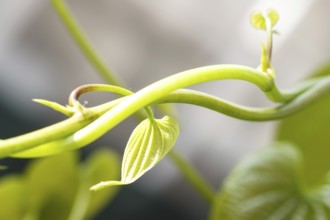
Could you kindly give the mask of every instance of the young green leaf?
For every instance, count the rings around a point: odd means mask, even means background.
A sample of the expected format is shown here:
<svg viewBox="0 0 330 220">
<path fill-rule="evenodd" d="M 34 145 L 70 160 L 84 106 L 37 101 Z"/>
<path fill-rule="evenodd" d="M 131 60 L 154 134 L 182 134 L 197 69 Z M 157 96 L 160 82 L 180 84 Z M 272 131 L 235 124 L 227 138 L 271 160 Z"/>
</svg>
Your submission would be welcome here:
<svg viewBox="0 0 330 220">
<path fill-rule="evenodd" d="M 253 27 L 257 29 L 266 30 L 266 21 L 263 15 L 260 11 L 255 11 L 257 12 L 252 13 L 250 17 L 250 21 Z"/>
<path fill-rule="evenodd" d="M 268 9 L 267 14 L 267 15 L 271 22 L 273 28 L 275 25 L 276 25 L 279 19 L 279 15 L 278 12 L 273 9 Z"/>
<path fill-rule="evenodd" d="M 330 209 L 328 199 L 330 195 L 329 189 L 330 185 L 329 177 L 322 183 L 311 188 L 306 188 L 303 182 L 302 176 L 304 159 L 298 148 L 283 143 L 273 147 L 264 149 L 241 161 L 226 180 L 224 186 L 215 203 L 211 215 L 211 220 L 254 220 L 258 219 L 277 220 L 285 219 L 290 220 L 298 219 L 302 220 L 319 219 L 330 219 Z"/>
<path fill-rule="evenodd" d="M 255 29 L 266 30 L 267 28 L 267 21 L 265 20 L 269 19 L 272 28 L 273 27 L 274 27 L 278 21 L 279 19 L 279 15 L 276 11 L 272 9 L 268 9 L 267 13 L 267 17 L 266 17 L 259 11 L 257 11 L 251 14 L 250 19 L 250 21 L 253 27 L 257 28 Z"/>
<path fill-rule="evenodd" d="M 135 181 L 152 168 L 169 152 L 174 145 L 179 133 L 179 127 L 177 122 L 171 117 L 166 116 L 161 119 L 152 119 L 148 118 L 143 121 L 136 127 L 131 136 L 126 147 L 124 154 L 122 165 L 121 180 L 119 181 L 112 181 L 102 182 L 92 187 L 91 190 L 98 190 L 109 186 L 130 184 Z"/>
</svg>

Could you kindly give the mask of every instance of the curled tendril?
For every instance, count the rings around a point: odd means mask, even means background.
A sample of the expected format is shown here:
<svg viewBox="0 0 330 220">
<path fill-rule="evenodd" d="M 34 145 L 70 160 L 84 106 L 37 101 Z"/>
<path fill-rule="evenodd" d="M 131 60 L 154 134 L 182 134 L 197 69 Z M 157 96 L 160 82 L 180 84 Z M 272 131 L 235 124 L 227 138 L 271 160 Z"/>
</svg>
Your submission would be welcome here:
<svg viewBox="0 0 330 220">
<path fill-rule="evenodd" d="M 78 100 L 80 96 L 89 92 L 109 92 L 119 94 L 123 96 L 128 96 L 133 94 L 133 92 L 127 89 L 117 86 L 110 85 L 106 84 L 87 84 L 78 87 L 72 91 L 69 97 L 68 104 L 68 106 L 73 108 L 76 109 L 81 112 L 81 111 L 85 112 L 86 110 L 81 104 Z M 145 110 L 149 118 L 154 118 L 153 113 L 151 107 L 146 107 Z"/>
</svg>

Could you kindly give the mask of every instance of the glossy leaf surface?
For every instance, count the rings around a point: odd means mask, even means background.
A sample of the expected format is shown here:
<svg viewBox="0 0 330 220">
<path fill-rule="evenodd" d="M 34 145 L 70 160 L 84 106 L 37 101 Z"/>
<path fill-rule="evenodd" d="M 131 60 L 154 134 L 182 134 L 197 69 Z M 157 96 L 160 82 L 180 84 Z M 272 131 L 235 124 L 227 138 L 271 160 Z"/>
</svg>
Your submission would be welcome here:
<svg viewBox="0 0 330 220">
<path fill-rule="evenodd" d="M 179 127 L 177 122 L 171 117 L 166 116 L 161 119 L 146 119 L 139 124 L 132 133 L 125 150 L 122 164 L 121 179 L 120 181 L 112 181 L 102 182 L 92 187 L 91 190 L 97 190 L 106 187 L 116 185 L 123 185 L 132 183 L 157 164 L 171 149 L 174 145 L 179 133 Z"/>
</svg>

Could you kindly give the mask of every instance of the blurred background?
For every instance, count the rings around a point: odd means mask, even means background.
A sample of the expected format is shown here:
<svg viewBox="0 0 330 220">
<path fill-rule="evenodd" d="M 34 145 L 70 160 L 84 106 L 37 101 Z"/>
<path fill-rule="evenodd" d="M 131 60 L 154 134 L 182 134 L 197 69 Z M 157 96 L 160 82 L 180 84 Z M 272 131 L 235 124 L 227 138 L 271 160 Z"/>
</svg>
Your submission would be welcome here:
<svg viewBox="0 0 330 220">
<path fill-rule="evenodd" d="M 289 88 L 328 60 L 330 56 L 330 27 L 328 23 L 330 2 L 325 0 L 278 0 L 274 1 L 212 0 L 123 1 L 119 0 L 68 0 L 67 2 L 90 39 L 109 67 L 128 85 L 131 90 L 136 91 L 155 81 L 184 70 L 206 65 L 231 63 L 255 67 L 259 64 L 261 44 L 265 37 L 263 33 L 252 28 L 249 23 L 249 15 L 255 10 L 276 9 L 280 14 L 280 20 L 276 27 L 280 34 L 274 37 L 273 65 L 277 73 L 277 83 L 282 88 Z M 79 50 L 60 21 L 49 1 L 39 0 L 13 0 L 0 2 L 0 138 L 4 139 L 36 129 L 64 119 L 60 114 L 31 101 L 35 97 L 66 104 L 68 96 L 73 89 L 82 84 L 103 82 Z M 266 122 L 258 123 L 242 121 L 193 106 L 176 105 L 181 127 L 181 134 L 175 148 L 195 166 L 215 188 L 219 187 L 223 179 L 238 160 L 251 151 L 271 143 L 273 132 L 276 122 Z M 135 184 L 123 188 L 115 200 L 97 219 L 177 219 L 201 220 L 206 218 L 209 207 L 182 177 L 170 160 L 165 159 Z M 271 105 L 256 87 L 240 82 L 225 81 L 204 84 L 192 87 L 241 104 L 258 107 Z M 126 121 L 92 145 L 81 150 L 82 154 L 87 154 L 98 146 L 105 145 L 115 149 L 122 154 L 130 133 L 137 124 L 133 119 Z M 109 100 L 107 95 L 99 95 L 82 97 L 81 101 L 87 101 L 89 106 Z M 10 164 L 9 172 L 19 172 L 24 166 L 26 160 L 11 160 L 5 159 L 5 163 Z"/>
</svg>

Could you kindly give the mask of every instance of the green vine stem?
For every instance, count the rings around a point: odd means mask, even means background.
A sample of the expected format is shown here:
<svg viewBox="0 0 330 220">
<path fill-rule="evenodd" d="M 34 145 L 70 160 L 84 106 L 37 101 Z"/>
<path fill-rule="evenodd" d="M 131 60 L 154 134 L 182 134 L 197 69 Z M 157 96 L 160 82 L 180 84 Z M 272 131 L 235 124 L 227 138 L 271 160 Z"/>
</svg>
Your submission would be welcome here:
<svg viewBox="0 0 330 220">
<path fill-rule="evenodd" d="M 111 84 L 116 85 L 124 85 L 109 69 L 105 64 L 101 58 L 97 53 L 86 36 L 83 31 L 80 27 L 72 14 L 69 9 L 66 3 L 62 0 L 51 0 L 53 6 L 72 37 L 82 51 L 93 66 L 101 75 L 105 80 Z"/>
<path fill-rule="evenodd" d="M 254 84 L 267 94 L 273 94 L 277 95 L 279 89 L 274 89 L 276 87 L 272 78 L 268 75 L 255 69 L 243 66 L 235 65 L 217 65 L 213 66 L 210 66 L 198 68 L 182 72 L 171 76 L 150 85 L 142 89 L 136 93 L 128 97 L 122 102 L 76 133 L 70 141 L 75 145 L 85 145 L 96 139 L 141 108 L 147 106 L 166 95 L 178 89 L 188 87 L 197 84 L 218 80 L 233 79 L 246 81 Z M 288 96 L 287 102 L 292 98 L 289 94 L 282 94 L 283 97 Z"/>
<path fill-rule="evenodd" d="M 171 93 L 156 101 L 156 103 L 174 103 L 189 104 L 199 106 L 242 120 L 253 121 L 266 121 L 280 119 L 289 116 L 306 108 L 325 94 L 330 91 L 330 77 L 326 77 L 318 82 L 312 80 L 307 83 L 303 83 L 303 85 L 298 87 L 290 93 L 293 97 L 294 93 L 297 96 L 292 101 L 273 107 L 260 108 L 248 107 L 227 101 L 206 93 L 187 89 L 181 89 Z"/>
<path fill-rule="evenodd" d="M 82 107 L 78 100 L 81 95 L 90 92 L 97 92 L 95 91 L 102 92 L 109 92 L 119 94 L 123 96 L 128 96 L 133 94 L 133 92 L 131 91 L 118 86 L 114 86 L 105 84 L 87 84 L 79 87 L 72 91 L 69 97 L 69 106 L 73 106 L 72 107 L 80 110 L 81 111 L 85 111 L 82 109 L 87 109 Z M 154 119 L 154 116 L 151 107 L 148 106 L 144 108 L 147 114 L 150 119 Z M 137 113 L 139 118 L 143 119 L 147 116 L 140 111 Z"/>
<path fill-rule="evenodd" d="M 85 54 L 88 59 L 103 77 L 106 81 L 115 85 L 123 85 L 119 81 L 106 66 L 99 56 L 97 54 L 91 45 L 88 40 L 84 35 L 83 32 L 76 21 L 75 21 L 74 17 L 65 3 L 61 0 L 52 0 L 53 5 L 73 38 L 78 45 Z M 153 118 L 153 114 L 150 107 L 146 108 L 147 112 L 149 118 Z M 142 119 L 141 114 L 138 114 Z M 195 184 L 192 182 L 193 186 Z M 80 105 L 77 106 L 80 107 Z M 70 100 L 69 103 L 70 105 Z"/>
<path fill-rule="evenodd" d="M 214 197 L 216 194 L 212 187 L 210 186 L 208 182 L 206 182 L 194 168 L 183 158 L 179 154 L 174 151 L 169 151 L 169 155 L 171 159 L 187 180 L 188 180 L 204 199 L 204 200 L 210 204 L 212 204 L 214 200 Z"/>
<path fill-rule="evenodd" d="M 90 131 L 102 129 L 104 133 L 112 127 L 119 123 L 135 111 L 153 103 L 165 103 L 172 102 L 193 104 L 201 106 L 245 120 L 270 120 L 285 117 L 306 107 L 329 90 L 330 86 L 330 77 L 324 77 L 311 85 L 300 87 L 287 95 L 297 94 L 297 97 L 291 101 L 275 107 L 267 108 L 255 108 L 245 107 L 225 101 L 203 93 L 187 90 L 179 90 L 173 93 L 166 94 L 159 85 L 163 80 L 160 81 L 132 95 L 109 102 L 93 108 L 88 108 L 89 115 L 76 114 L 72 117 L 58 123 L 42 129 L 15 137 L 0 141 L 0 157 L 6 157 L 13 154 L 39 146 L 38 148 L 42 149 L 41 145 L 53 145 L 59 152 L 65 149 L 69 150 L 81 147 L 99 138 L 92 133 L 87 134 L 85 128 Z M 195 76 L 189 74 L 189 70 L 183 73 L 188 79 L 199 78 L 206 72 L 197 72 Z M 164 81 L 170 84 L 172 90 L 174 84 L 180 81 L 174 80 L 178 77 L 175 75 Z M 75 139 L 79 135 L 82 130 L 84 139 Z M 45 151 L 41 156 L 53 153 Z M 120 115 L 119 121 L 116 115 Z M 147 102 L 145 96 L 149 97 Z M 265 89 L 267 84 L 263 84 Z M 93 125 L 93 121 L 98 123 Z M 196 72 L 195 68 L 192 72 Z M 306 91 L 301 93 L 298 91 Z M 108 123 L 105 127 L 104 123 Z M 102 136 L 102 133 L 97 134 Z M 173 83 L 170 82 L 174 79 Z"/>
<path fill-rule="evenodd" d="M 63 121 L 47 127 L 25 134 L 17 136 L 16 137 L 3 140 L 0 140 L 0 158 L 6 157 L 12 154 L 32 148 L 44 143 L 46 143 L 58 139 L 64 138 L 85 126 L 89 123 L 94 119 L 95 115 L 91 115 L 87 116 L 73 117 L 67 119 Z"/>
<path fill-rule="evenodd" d="M 28 149 L 37 147 L 41 149 L 48 145 L 53 145 L 57 152 L 61 152 L 65 149 L 70 150 L 84 146 L 98 138 L 92 133 L 87 133 L 85 129 L 89 131 L 95 130 L 105 132 L 119 123 L 135 111 L 153 103 L 165 103 L 172 102 L 192 104 L 205 107 L 223 113 L 246 120 L 269 120 L 282 118 L 305 108 L 320 97 L 330 89 L 330 77 L 321 78 L 308 89 L 298 86 L 299 90 L 305 91 L 303 94 L 293 90 L 293 93 L 298 94 L 296 98 L 291 101 L 275 107 L 267 108 L 255 108 L 245 107 L 225 101 L 203 93 L 187 90 L 178 90 L 173 93 L 166 94 L 158 87 L 159 82 L 152 85 L 134 94 L 96 107 L 88 108 L 89 114 L 85 115 L 77 114 L 66 120 L 42 129 L 26 134 L 0 141 L 0 157 L 5 157 Z M 83 139 L 77 139 L 77 134 L 81 135 L 81 130 L 85 136 L 80 136 Z M 44 151 L 41 155 L 47 155 L 53 152 Z M 150 97 L 148 101 L 145 101 L 145 94 Z M 188 79 L 192 79 L 188 73 Z M 116 115 L 120 115 L 119 121 Z M 97 135 L 102 135 L 102 133 L 97 133 Z M 195 77 L 199 78 L 197 73 Z M 199 74 L 203 75 L 204 71 Z"/>
<path fill-rule="evenodd" d="M 0 159 L 11 155 L 19 157 L 30 150 L 38 150 L 40 156 L 45 156 L 53 153 L 80 148 L 92 142 L 133 114 L 143 108 L 149 109 L 150 104 L 167 103 L 183 103 L 192 104 L 204 107 L 245 120 L 269 120 L 281 118 L 303 109 L 330 89 L 330 78 L 326 77 L 312 81 L 289 92 L 280 91 L 274 83 L 274 75 L 248 67 L 236 65 L 213 65 L 185 71 L 166 78 L 150 85 L 133 94 L 122 94 L 127 96 L 102 105 L 91 108 L 85 108 L 77 102 L 79 92 L 70 97 L 68 111 L 64 106 L 58 110 L 68 114 L 73 111 L 73 116 L 64 121 L 30 133 L 0 141 Z M 194 85 L 211 81 L 228 79 L 243 80 L 253 84 L 260 88 L 270 100 L 282 103 L 278 106 L 269 108 L 254 108 L 237 105 L 200 92 L 181 89 Z M 119 80 L 114 77 L 96 53 L 79 27 L 65 4 L 62 0 L 51 0 L 54 6 L 73 37 L 92 64 L 105 79 L 115 85 L 120 85 Z M 203 191 L 202 195 L 210 201 L 210 190 L 201 188 L 197 191 Z M 95 91 L 96 89 L 89 90 L 85 88 L 80 90 L 81 94 L 86 92 Z M 198 184 L 198 180 L 193 180 L 192 184 Z M 202 182 L 202 188 L 208 185 Z M 186 176 L 189 180 L 189 171 Z M 123 90 L 116 88 L 117 92 Z M 149 111 L 148 115 L 153 116 Z"/>
</svg>

